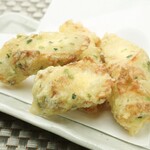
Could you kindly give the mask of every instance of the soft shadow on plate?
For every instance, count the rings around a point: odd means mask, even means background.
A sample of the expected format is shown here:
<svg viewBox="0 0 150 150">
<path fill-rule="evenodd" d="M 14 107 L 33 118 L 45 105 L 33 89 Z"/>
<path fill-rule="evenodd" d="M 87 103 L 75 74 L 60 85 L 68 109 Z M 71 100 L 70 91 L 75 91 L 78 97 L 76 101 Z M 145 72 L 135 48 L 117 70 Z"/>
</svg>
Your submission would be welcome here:
<svg viewBox="0 0 150 150">
<path fill-rule="evenodd" d="M 27 79 L 20 83 L 20 84 L 12 86 L 4 84 L 1 84 L 1 86 L 10 90 L 12 90 L 17 89 L 15 90 L 24 89 L 31 89 L 32 85 L 33 87 L 34 76 L 35 75 L 31 76 Z"/>
</svg>

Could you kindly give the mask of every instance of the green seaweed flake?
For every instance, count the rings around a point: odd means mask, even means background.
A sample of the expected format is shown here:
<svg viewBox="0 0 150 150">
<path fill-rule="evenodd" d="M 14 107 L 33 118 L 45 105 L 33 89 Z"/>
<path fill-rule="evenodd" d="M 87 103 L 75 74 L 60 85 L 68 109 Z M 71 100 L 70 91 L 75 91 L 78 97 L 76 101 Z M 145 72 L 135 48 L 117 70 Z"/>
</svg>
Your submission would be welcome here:
<svg viewBox="0 0 150 150">
<path fill-rule="evenodd" d="M 127 56 L 126 57 L 126 58 L 130 58 L 134 55 L 129 55 Z"/>
<path fill-rule="evenodd" d="M 73 75 L 70 73 L 69 69 L 65 69 L 64 72 L 68 77 L 70 79 L 74 79 Z"/>
<path fill-rule="evenodd" d="M 150 61 L 147 62 L 148 71 L 150 71 Z"/>
<path fill-rule="evenodd" d="M 57 48 L 52 48 L 56 51 L 59 49 Z"/>
<path fill-rule="evenodd" d="M 77 96 L 74 92 L 72 95 L 72 99 L 76 99 Z"/>
<path fill-rule="evenodd" d="M 29 39 L 25 42 L 28 44 L 32 42 L 32 39 Z"/>
</svg>

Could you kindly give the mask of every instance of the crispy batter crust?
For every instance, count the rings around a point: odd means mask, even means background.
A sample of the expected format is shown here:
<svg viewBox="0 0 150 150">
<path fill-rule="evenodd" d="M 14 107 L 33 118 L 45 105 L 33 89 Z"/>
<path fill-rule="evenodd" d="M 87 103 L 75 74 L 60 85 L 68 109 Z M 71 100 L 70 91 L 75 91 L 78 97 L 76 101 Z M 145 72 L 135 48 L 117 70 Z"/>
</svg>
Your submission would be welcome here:
<svg viewBox="0 0 150 150">
<path fill-rule="evenodd" d="M 96 47 L 100 47 L 100 42 L 101 44 L 100 38 L 94 33 L 90 31 L 86 28 L 80 23 L 75 23 L 71 20 L 66 21 L 64 24 L 62 24 L 59 29 L 60 32 L 71 33 L 73 32 L 82 34 L 88 36 L 93 43 L 94 43 Z"/>
<path fill-rule="evenodd" d="M 49 67 L 44 70 L 38 72 L 37 77 L 36 75 L 35 82 L 33 88 L 33 93 L 34 101 L 32 105 L 31 112 L 39 115 L 46 116 L 63 113 L 70 110 L 74 110 L 80 108 L 85 108 L 98 105 L 96 104 L 101 104 L 110 96 L 112 83 L 111 78 L 107 72 L 105 66 L 101 64 L 99 64 L 99 65 L 92 60 L 90 59 L 85 59 L 78 62 L 76 62 L 69 64 L 65 66 L 53 67 Z"/>
<path fill-rule="evenodd" d="M 144 124 L 144 123 L 150 119 L 150 62 L 148 57 L 146 53 L 140 48 L 135 45 L 112 34 L 106 34 L 102 40 L 102 44 L 101 46 L 103 54 L 104 54 L 106 63 L 109 69 L 109 73 L 110 73 L 112 77 L 116 79 L 114 89 L 113 87 L 113 92 L 112 96 L 109 100 L 111 107 L 112 112 L 115 118 L 119 124 L 129 131 L 130 134 L 133 135 L 139 132 L 139 131 Z"/>
<path fill-rule="evenodd" d="M 94 45 L 88 36 L 82 34 L 76 33 L 71 33 L 56 32 L 52 33 L 44 33 L 29 35 L 30 36 L 23 35 L 19 35 L 15 38 L 7 42 L 2 48 L 0 52 L 0 80 L 5 83 L 8 84 L 12 85 L 20 83 L 21 81 L 25 79 L 29 76 L 33 74 L 36 74 L 38 70 L 43 69 L 49 66 L 65 65 L 71 62 L 80 60 L 85 57 L 97 57 L 97 60 L 99 60 L 99 52 L 100 50 L 95 46 Z M 93 52 L 93 54 L 90 53 L 91 49 Z M 88 51 L 86 52 L 83 51 Z"/>
</svg>

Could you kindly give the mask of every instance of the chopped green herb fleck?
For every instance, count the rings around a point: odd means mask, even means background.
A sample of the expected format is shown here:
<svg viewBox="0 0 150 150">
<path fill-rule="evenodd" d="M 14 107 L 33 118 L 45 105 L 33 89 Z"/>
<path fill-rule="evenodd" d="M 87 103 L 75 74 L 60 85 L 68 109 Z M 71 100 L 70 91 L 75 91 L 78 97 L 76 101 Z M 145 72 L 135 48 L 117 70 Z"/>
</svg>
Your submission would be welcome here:
<svg viewBox="0 0 150 150">
<path fill-rule="evenodd" d="M 147 64 L 148 69 L 150 72 L 150 61 L 148 61 Z"/>
<path fill-rule="evenodd" d="M 126 57 L 126 58 L 130 58 L 134 55 L 129 55 L 127 56 Z"/>
<path fill-rule="evenodd" d="M 11 82 L 11 80 L 7 82 L 11 85 L 14 85 L 15 83 L 16 82 L 12 80 Z"/>
<path fill-rule="evenodd" d="M 19 62 L 18 67 L 22 67 L 22 64 L 20 63 Z"/>
<path fill-rule="evenodd" d="M 17 35 L 17 39 L 18 38 L 22 37 L 22 35 Z"/>
<path fill-rule="evenodd" d="M 140 119 L 144 117 L 143 116 L 139 116 L 136 118 Z"/>
<path fill-rule="evenodd" d="M 87 96 L 90 100 L 91 97 L 91 94 L 88 93 Z"/>
<path fill-rule="evenodd" d="M 25 42 L 28 44 L 32 42 L 32 39 L 30 39 Z"/>
<path fill-rule="evenodd" d="M 99 58 L 95 55 L 92 56 L 95 57 L 96 59 Z"/>
<path fill-rule="evenodd" d="M 150 97 L 146 97 L 146 100 L 149 101 L 150 101 Z"/>
<path fill-rule="evenodd" d="M 77 97 L 75 93 L 72 94 L 72 99 L 76 99 L 76 97 Z"/>
<path fill-rule="evenodd" d="M 51 44 L 54 42 L 50 41 L 48 42 Z"/>
<path fill-rule="evenodd" d="M 66 70 L 65 68 L 64 73 L 67 74 L 68 78 L 73 79 L 74 78 L 72 74 L 71 74 L 67 68 Z"/>
<path fill-rule="evenodd" d="M 78 37 L 73 37 L 76 39 L 78 39 Z"/>
<path fill-rule="evenodd" d="M 135 78 L 134 76 L 134 79 L 138 79 L 137 75 Z"/>
<path fill-rule="evenodd" d="M 6 54 L 8 59 L 9 57 L 10 59 L 10 54 Z"/>
<path fill-rule="evenodd" d="M 68 73 L 67 74 L 70 72 L 68 71 L 70 70 L 66 69 L 65 68 L 64 73 Z"/>
<path fill-rule="evenodd" d="M 43 65 L 42 67 L 41 65 L 40 70 L 44 69 Z"/>
<path fill-rule="evenodd" d="M 45 96 L 41 97 L 41 98 L 37 100 L 37 104 L 38 104 L 40 108 L 45 108 L 47 104 L 47 98 L 48 97 Z"/>
<path fill-rule="evenodd" d="M 76 44 L 71 42 L 70 45 L 74 45 Z"/>
<path fill-rule="evenodd" d="M 52 48 L 56 51 L 59 49 L 57 48 Z"/>
<path fill-rule="evenodd" d="M 41 101 L 37 101 L 38 106 L 41 108 L 43 108 L 43 103 Z"/>
<path fill-rule="evenodd" d="M 23 65 L 20 63 L 16 65 L 18 66 L 17 67 L 21 69 L 23 69 Z"/>
<path fill-rule="evenodd" d="M 3 63 L 1 62 L 0 62 L 1 65 Z"/>
</svg>

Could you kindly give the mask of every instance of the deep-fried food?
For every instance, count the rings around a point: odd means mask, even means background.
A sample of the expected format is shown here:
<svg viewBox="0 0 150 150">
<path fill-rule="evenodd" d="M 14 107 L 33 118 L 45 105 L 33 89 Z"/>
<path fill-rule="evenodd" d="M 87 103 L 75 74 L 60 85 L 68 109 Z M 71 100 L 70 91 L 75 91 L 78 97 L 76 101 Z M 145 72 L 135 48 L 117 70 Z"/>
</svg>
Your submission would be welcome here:
<svg viewBox="0 0 150 150">
<path fill-rule="evenodd" d="M 64 24 L 63 24 L 60 26 L 59 31 L 65 33 L 76 33 L 81 34 L 87 36 L 90 40 L 91 42 L 87 50 L 82 53 L 84 54 L 82 55 L 87 56 L 98 62 L 101 61 L 100 56 L 100 44 L 101 42 L 99 37 L 94 33 L 90 31 L 81 24 L 79 23 L 75 23 L 71 20 L 66 21 Z"/>
<path fill-rule="evenodd" d="M 66 21 L 64 24 L 62 24 L 59 29 L 60 32 L 71 33 L 78 33 L 88 36 L 92 42 L 92 43 L 89 47 L 88 51 L 85 51 L 84 54 L 88 56 L 91 56 L 91 58 L 96 59 L 97 59 L 98 62 L 100 60 L 97 58 L 100 58 L 100 50 L 99 52 L 99 56 L 97 53 L 92 47 L 94 46 L 95 48 L 95 45 L 98 49 L 100 48 L 100 44 L 101 42 L 99 37 L 94 33 L 90 31 L 86 28 L 80 23 L 75 23 L 71 20 Z M 99 110 L 97 106 L 91 106 L 93 107 L 82 109 L 82 110 L 87 112 L 90 113 L 90 112 L 92 113 L 96 112 L 95 113 L 99 111 L 97 110 Z M 101 58 L 100 61 L 102 61 Z M 90 55 L 93 54 L 92 56 Z M 91 45 L 91 49 L 90 47 Z"/>
<path fill-rule="evenodd" d="M 120 38 L 113 34 L 106 34 L 102 40 L 80 24 L 76 24 L 69 20 L 59 27 L 59 32 L 34 34 L 29 36 L 19 35 L 15 38 L 7 42 L 0 51 L 0 81 L 12 85 L 17 84 L 31 75 L 37 73 L 32 91 L 34 99 L 31 109 L 31 112 L 35 114 L 47 117 L 49 116 L 66 112 L 70 110 L 80 109 L 89 112 L 93 112 L 98 111 L 99 105 L 103 107 L 101 104 L 108 100 L 111 107 L 111 110 L 117 122 L 132 134 L 137 134 L 146 121 L 150 120 L 150 61 L 144 50 L 129 42 Z"/>
<path fill-rule="evenodd" d="M 128 130 L 130 134 L 135 135 L 133 134 L 139 133 L 138 132 L 144 124 L 144 123 L 150 119 L 150 62 L 148 57 L 146 53 L 140 48 L 135 45 L 112 34 L 106 34 L 102 40 L 102 44 L 101 46 L 103 54 L 104 54 L 106 63 L 109 69 L 109 71 L 112 77 L 116 79 L 115 85 L 113 89 L 113 93 L 111 98 L 109 100 L 113 114 L 118 123 Z"/>
<path fill-rule="evenodd" d="M 85 108 L 99 104 L 101 104 L 110 96 L 111 92 L 112 81 L 111 78 L 107 72 L 105 66 L 102 64 L 98 64 L 94 62 L 90 59 L 85 59 L 78 62 L 75 62 L 64 66 L 50 67 L 49 67 L 44 70 L 39 71 L 37 75 L 36 76 L 35 81 L 32 92 L 34 100 L 32 105 L 31 112 L 42 116 L 49 116 L 51 115 L 63 113 L 70 110 L 74 110 L 80 108 Z"/>
<path fill-rule="evenodd" d="M 64 24 L 62 24 L 59 29 L 60 32 L 71 33 L 73 32 L 82 34 L 88 36 L 90 39 L 95 45 L 95 46 L 99 47 L 100 46 L 100 42 L 101 42 L 99 37 L 94 33 L 90 31 L 81 24 L 79 23 L 75 23 L 71 20 L 66 21 Z"/>
<path fill-rule="evenodd" d="M 69 33 L 56 32 L 52 33 L 45 33 L 35 34 L 27 36 L 23 35 L 19 35 L 15 38 L 7 42 L 2 48 L 0 52 L 0 80 L 5 83 L 12 85 L 17 84 L 28 77 L 29 76 L 33 74 L 36 74 L 38 70 L 51 66 L 64 65 L 69 63 L 75 61 L 79 60 L 87 56 L 92 57 L 98 60 L 99 60 L 99 52 L 100 50 L 94 46 L 88 36 L 77 33 Z M 89 51 L 89 49 L 93 51 L 93 53 L 92 54 L 88 52 L 85 53 L 84 51 Z"/>
</svg>

